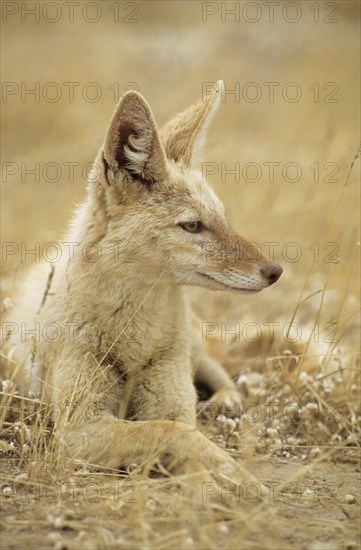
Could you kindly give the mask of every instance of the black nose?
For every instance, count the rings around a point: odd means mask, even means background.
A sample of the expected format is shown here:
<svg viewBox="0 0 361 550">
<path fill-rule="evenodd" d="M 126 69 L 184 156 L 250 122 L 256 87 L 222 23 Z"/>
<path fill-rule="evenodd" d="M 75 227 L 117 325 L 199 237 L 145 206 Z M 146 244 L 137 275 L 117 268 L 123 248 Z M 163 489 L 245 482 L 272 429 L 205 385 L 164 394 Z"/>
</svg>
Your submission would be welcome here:
<svg viewBox="0 0 361 550">
<path fill-rule="evenodd" d="M 280 277 L 283 271 L 283 269 L 279 264 L 270 262 L 261 271 L 268 281 L 269 285 L 271 285 L 275 283 Z"/>
</svg>

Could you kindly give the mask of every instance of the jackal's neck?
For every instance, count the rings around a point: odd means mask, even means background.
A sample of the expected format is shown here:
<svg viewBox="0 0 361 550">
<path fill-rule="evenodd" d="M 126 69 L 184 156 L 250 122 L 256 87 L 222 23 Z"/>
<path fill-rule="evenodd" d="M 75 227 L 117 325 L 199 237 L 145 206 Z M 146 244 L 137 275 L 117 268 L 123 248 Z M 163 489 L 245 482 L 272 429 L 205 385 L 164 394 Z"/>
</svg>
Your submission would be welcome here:
<svg viewBox="0 0 361 550">
<path fill-rule="evenodd" d="M 63 273 L 63 290 L 68 292 L 70 300 L 85 301 L 96 310 L 100 308 L 111 315 L 118 311 L 120 315 L 133 316 L 138 312 L 151 320 L 156 314 L 168 319 L 174 315 L 174 310 L 178 309 L 177 315 L 182 316 L 188 311 L 186 295 L 182 286 L 163 281 L 161 270 L 163 266 L 159 267 L 159 273 L 151 272 L 146 262 L 139 261 L 132 256 L 132 247 L 122 246 L 118 249 L 109 239 L 109 222 L 101 209 L 96 210 L 92 201 L 88 200 L 77 211 L 68 236 L 68 242 L 76 243 L 73 261 L 64 266 Z"/>
</svg>

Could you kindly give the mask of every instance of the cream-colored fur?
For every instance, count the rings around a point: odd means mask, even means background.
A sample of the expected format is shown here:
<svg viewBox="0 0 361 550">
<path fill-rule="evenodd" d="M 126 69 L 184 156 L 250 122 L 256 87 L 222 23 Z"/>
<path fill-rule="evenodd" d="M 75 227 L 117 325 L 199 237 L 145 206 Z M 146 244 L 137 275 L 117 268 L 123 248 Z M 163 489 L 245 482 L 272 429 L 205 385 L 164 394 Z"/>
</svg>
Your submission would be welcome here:
<svg viewBox="0 0 361 550">
<path fill-rule="evenodd" d="M 36 279 L 37 290 L 25 289 L 6 319 L 5 347 L 10 368 L 22 366 L 20 380 L 55 405 L 56 428 L 69 456 L 103 467 L 113 468 L 159 459 L 168 467 L 188 471 L 208 470 L 218 481 L 221 474 L 226 474 L 231 482 L 250 477 L 230 456 L 198 431 L 195 426 L 196 397 L 192 372 L 198 368 L 198 377 L 224 398 L 228 395 L 237 400 L 236 387 L 218 362 L 210 357 L 200 341 L 193 344 L 193 367 L 191 359 L 192 328 L 190 310 L 183 285 L 196 285 L 215 290 L 229 290 L 235 292 L 257 292 L 270 285 L 280 274 L 280 267 L 268 263 L 256 248 L 237 234 L 226 219 L 222 204 L 194 166 L 210 119 L 220 101 L 221 85 L 217 93 L 180 114 L 159 131 L 147 102 L 138 92 L 130 92 L 121 97 L 96 160 L 100 178 L 89 182 L 87 198 L 75 214 L 66 242 L 75 243 L 72 254 L 70 245 L 65 245 L 63 259 L 52 266 L 44 265 L 43 280 L 37 268 L 29 278 Z"/>
</svg>

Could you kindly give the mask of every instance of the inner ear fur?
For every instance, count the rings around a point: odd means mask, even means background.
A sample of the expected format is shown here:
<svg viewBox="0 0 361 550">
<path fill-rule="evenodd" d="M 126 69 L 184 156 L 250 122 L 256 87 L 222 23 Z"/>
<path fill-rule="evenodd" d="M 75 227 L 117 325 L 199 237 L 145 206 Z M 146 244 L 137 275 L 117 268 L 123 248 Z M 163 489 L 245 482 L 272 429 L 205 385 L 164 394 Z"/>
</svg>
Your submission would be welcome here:
<svg viewBox="0 0 361 550">
<path fill-rule="evenodd" d="M 165 178 L 167 173 L 167 166 L 166 155 L 160 140 L 158 129 L 152 112 L 148 104 L 140 93 L 133 91 L 129 91 L 121 98 L 112 118 L 106 134 L 103 150 L 105 164 L 114 174 L 123 169 L 127 171 L 133 176 L 145 182 L 152 182 Z"/>
</svg>

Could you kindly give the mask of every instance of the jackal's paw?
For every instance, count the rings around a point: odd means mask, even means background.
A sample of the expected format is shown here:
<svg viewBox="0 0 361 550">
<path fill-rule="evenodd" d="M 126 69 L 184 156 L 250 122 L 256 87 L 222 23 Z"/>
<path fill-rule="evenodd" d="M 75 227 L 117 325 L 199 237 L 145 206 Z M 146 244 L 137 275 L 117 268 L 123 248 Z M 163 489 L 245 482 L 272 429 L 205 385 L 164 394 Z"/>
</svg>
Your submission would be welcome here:
<svg viewBox="0 0 361 550">
<path fill-rule="evenodd" d="M 182 474 L 180 481 L 183 495 L 191 504 L 192 509 L 195 511 L 199 511 L 209 507 L 210 504 L 221 504 L 220 493 L 220 486 L 212 475 L 207 469 L 203 463 L 193 460 L 189 460 L 184 463 L 182 468 L 176 472 Z"/>
<path fill-rule="evenodd" d="M 242 398 L 240 394 L 236 389 L 228 388 L 222 388 L 215 393 L 209 401 L 213 406 L 212 411 L 217 415 L 224 415 L 228 417 L 239 418 L 242 416 Z"/>
<path fill-rule="evenodd" d="M 188 496 L 195 506 L 206 507 L 213 503 L 224 506 L 226 504 L 232 505 L 237 503 L 251 501 L 255 504 L 264 500 L 265 489 L 261 482 L 245 467 L 238 461 L 234 460 L 226 451 L 211 441 L 203 434 L 197 430 L 187 427 L 182 430 L 177 438 L 178 450 L 178 460 L 172 469 L 177 474 L 182 474 L 183 494 Z"/>
<path fill-rule="evenodd" d="M 265 501 L 266 489 L 249 471 L 233 461 L 226 462 L 220 467 L 210 470 L 206 468 L 204 464 L 194 461 L 188 461 L 185 466 L 180 479 L 180 484 L 182 495 L 191 505 L 192 510 L 205 512 L 211 510 L 214 506 L 225 515 L 227 509 L 232 508 L 241 504 L 243 508 L 249 504 L 256 505 Z"/>
</svg>

